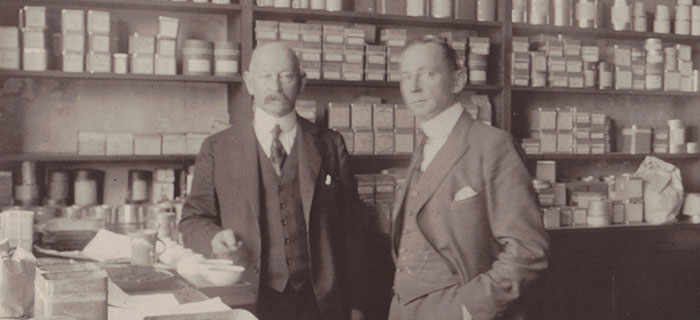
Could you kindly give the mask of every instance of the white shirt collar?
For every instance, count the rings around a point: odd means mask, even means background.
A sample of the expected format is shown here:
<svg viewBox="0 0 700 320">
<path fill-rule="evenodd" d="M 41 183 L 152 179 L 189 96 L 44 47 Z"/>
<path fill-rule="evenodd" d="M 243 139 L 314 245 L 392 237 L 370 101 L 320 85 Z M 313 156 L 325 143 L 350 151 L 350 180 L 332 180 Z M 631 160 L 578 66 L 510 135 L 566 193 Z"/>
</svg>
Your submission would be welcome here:
<svg viewBox="0 0 700 320">
<path fill-rule="evenodd" d="M 297 123 L 296 112 L 293 111 L 281 117 L 276 117 L 266 112 L 260 108 L 256 108 L 254 114 L 254 125 L 256 133 L 262 134 L 260 133 L 270 134 L 272 131 L 275 125 L 279 125 L 283 134 L 291 131 L 296 128 Z"/>
<path fill-rule="evenodd" d="M 436 116 L 420 124 L 421 127 L 425 135 L 431 140 L 439 140 L 447 138 L 461 116 L 464 110 L 460 102 L 456 102 L 450 107 L 444 110 Z"/>
</svg>

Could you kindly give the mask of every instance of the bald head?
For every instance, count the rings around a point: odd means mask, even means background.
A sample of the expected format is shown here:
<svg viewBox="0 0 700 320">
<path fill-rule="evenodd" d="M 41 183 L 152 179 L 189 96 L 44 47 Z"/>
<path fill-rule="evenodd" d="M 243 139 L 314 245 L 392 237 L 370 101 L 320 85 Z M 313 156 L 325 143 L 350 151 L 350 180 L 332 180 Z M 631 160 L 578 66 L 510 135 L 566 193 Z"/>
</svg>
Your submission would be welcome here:
<svg viewBox="0 0 700 320">
<path fill-rule="evenodd" d="M 280 42 L 269 42 L 271 43 L 266 43 L 259 46 L 253 51 L 249 67 L 249 71 L 254 72 L 261 69 L 262 66 L 275 62 L 276 63 L 280 63 L 291 67 L 294 71 L 299 72 L 299 62 L 297 57 L 293 50 L 286 45 Z"/>
</svg>

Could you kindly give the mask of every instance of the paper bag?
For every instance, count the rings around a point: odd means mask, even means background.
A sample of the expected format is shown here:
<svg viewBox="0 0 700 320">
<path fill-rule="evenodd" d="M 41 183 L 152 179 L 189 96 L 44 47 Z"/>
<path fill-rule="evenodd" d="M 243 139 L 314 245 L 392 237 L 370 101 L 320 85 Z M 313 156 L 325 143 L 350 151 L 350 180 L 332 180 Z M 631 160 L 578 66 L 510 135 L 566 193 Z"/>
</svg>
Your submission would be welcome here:
<svg viewBox="0 0 700 320">
<path fill-rule="evenodd" d="M 658 224 L 674 220 L 679 213 L 683 202 L 683 196 L 684 192 L 680 172 L 678 168 L 671 164 L 663 161 L 655 157 L 647 156 L 634 175 L 644 180 L 644 215 L 646 223 Z"/>
<path fill-rule="evenodd" d="M 0 318 L 17 318 L 31 315 L 34 302 L 34 287 L 35 267 L 36 261 L 33 255 L 29 252 L 21 248 L 17 248 L 11 256 L 6 256 L 0 257 Z"/>
</svg>

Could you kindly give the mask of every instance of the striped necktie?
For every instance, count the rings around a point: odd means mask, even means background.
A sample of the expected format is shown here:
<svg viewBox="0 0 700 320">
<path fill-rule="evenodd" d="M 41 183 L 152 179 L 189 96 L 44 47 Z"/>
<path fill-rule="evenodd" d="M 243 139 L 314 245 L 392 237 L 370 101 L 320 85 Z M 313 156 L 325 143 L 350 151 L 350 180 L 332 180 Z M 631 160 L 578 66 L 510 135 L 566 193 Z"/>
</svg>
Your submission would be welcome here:
<svg viewBox="0 0 700 320">
<path fill-rule="evenodd" d="M 281 129 L 279 125 L 275 125 L 272 131 L 272 136 L 273 140 L 272 140 L 270 152 L 270 159 L 275 168 L 279 174 L 281 174 L 283 165 L 287 155 L 285 150 L 280 140 Z"/>
</svg>

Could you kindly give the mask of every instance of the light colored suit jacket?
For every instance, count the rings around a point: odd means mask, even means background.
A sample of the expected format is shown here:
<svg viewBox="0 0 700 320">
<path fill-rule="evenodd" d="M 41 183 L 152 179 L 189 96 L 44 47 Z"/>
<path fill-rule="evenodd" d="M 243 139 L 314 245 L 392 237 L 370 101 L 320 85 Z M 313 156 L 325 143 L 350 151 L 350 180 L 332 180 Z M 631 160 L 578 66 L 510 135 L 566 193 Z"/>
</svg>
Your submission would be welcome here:
<svg viewBox="0 0 700 320">
<path fill-rule="evenodd" d="M 528 285 L 547 268 L 548 239 L 531 185 L 531 178 L 514 146 L 512 138 L 508 133 L 472 120 L 464 113 L 440 150 L 409 195 L 403 186 L 399 191 L 393 210 L 394 226 L 401 225 L 396 219 L 410 215 L 398 215 L 403 210 L 420 213 L 411 217 L 417 219 L 420 230 L 430 243 L 449 243 L 449 255 L 443 257 L 448 264 L 459 273 L 460 281 L 457 300 L 462 306 L 450 307 L 452 313 L 461 317 L 461 307 L 465 306 L 472 319 L 513 318 L 513 311 L 508 309 L 525 291 Z M 410 208 L 404 206 L 407 196 L 416 197 L 415 206 Z M 400 237 L 399 227 L 393 229 L 393 246 Z M 418 166 L 414 155 L 409 172 Z"/>
<path fill-rule="evenodd" d="M 307 224 L 308 250 L 310 257 L 311 280 L 323 319 L 343 319 L 349 306 L 363 310 L 362 296 L 365 291 L 366 282 L 363 232 L 366 228 L 366 220 L 358 208 L 356 185 L 349 167 L 349 157 L 340 134 L 314 125 L 299 117 L 298 130 L 296 141 L 299 159 L 299 188 L 305 220 Z M 252 125 L 250 121 L 235 124 L 230 128 L 207 138 L 204 142 L 197 158 L 192 189 L 183 209 L 183 218 L 179 226 L 186 246 L 207 255 L 211 252 L 211 239 L 219 231 L 230 227 L 242 243 L 249 259 L 243 279 L 253 284 L 257 294 L 260 281 L 261 259 L 261 234 L 260 217 L 263 203 L 261 199 L 262 185 L 258 159 L 257 142 Z"/>
</svg>

